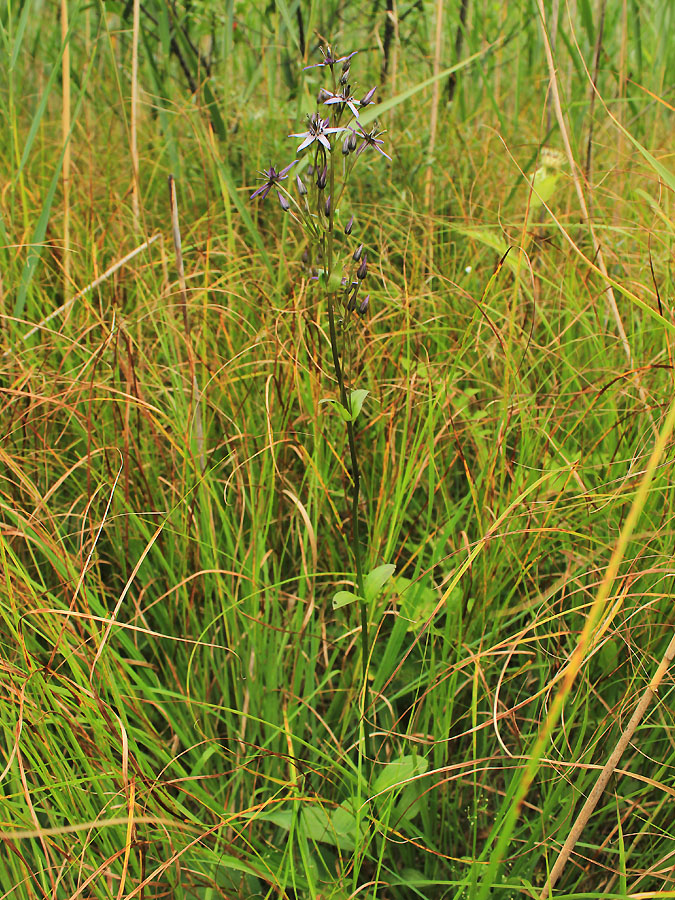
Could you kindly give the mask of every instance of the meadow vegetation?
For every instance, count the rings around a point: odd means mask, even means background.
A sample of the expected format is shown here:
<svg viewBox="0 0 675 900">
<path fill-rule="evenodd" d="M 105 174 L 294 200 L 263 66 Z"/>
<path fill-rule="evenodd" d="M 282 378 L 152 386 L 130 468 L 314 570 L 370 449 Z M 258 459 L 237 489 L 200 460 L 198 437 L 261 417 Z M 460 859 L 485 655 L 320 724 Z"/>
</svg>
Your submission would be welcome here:
<svg viewBox="0 0 675 900">
<path fill-rule="evenodd" d="M 10 0 L 0 8 L 2 137 L 0 197 L 0 724 L 0 898 L 237 898 L 426 900 L 547 897 L 547 879 L 604 765 L 608 777 L 550 893 L 557 898 L 675 898 L 674 470 L 673 91 L 675 8 L 662 0 L 456 3 L 227 2 Z M 363 153 L 350 188 L 350 211 L 368 252 L 369 309 L 350 320 L 343 351 L 347 384 L 369 392 L 354 426 L 362 474 L 357 528 L 366 572 L 390 564 L 396 571 L 367 602 L 368 664 L 364 674 L 361 619 L 354 605 L 333 608 L 336 591 L 355 591 L 351 458 L 337 397 L 325 296 L 306 259 L 307 239 L 274 197 L 251 201 L 261 170 L 290 163 L 326 72 L 313 67 L 324 39 L 351 53 L 361 93 L 378 84 L 374 107 L 389 156 Z M 610 757 L 622 735 L 629 739 L 619 760 Z"/>
</svg>

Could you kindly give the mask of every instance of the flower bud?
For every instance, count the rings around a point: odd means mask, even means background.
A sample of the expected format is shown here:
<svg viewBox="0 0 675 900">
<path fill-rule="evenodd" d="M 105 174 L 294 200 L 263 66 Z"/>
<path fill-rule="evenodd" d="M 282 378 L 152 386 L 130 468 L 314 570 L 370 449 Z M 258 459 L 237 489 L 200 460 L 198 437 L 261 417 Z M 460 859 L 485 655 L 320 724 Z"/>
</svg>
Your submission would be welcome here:
<svg viewBox="0 0 675 900">
<path fill-rule="evenodd" d="M 358 310 L 359 315 L 363 316 L 366 312 L 368 308 L 369 304 L 369 293 L 360 304 Z"/>
<path fill-rule="evenodd" d="M 346 85 L 349 79 L 349 66 L 345 69 L 343 63 L 343 70 L 340 76 L 339 83 L 342 85 Z"/>
<path fill-rule="evenodd" d="M 342 152 L 343 156 L 349 155 L 350 151 L 350 141 L 351 135 L 348 135 L 344 140 L 342 144 Z"/>
<path fill-rule="evenodd" d="M 304 196 L 308 193 L 306 185 L 304 184 L 299 175 L 296 175 L 296 183 L 298 192 L 300 196 Z"/>
<path fill-rule="evenodd" d="M 357 277 L 361 280 L 365 279 L 367 272 L 367 254 L 363 253 L 359 266 L 357 270 Z"/>
<path fill-rule="evenodd" d="M 330 217 L 331 205 L 331 196 L 329 195 L 326 200 L 325 203 L 325 214 L 328 219 Z"/>
<path fill-rule="evenodd" d="M 325 187 L 327 182 L 327 164 L 325 164 L 322 170 L 318 173 L 316 181 L 317 188 L 322 191 Z"/>
<path fill-rule="evenodd" d="M 349 220 L 344 229 L 344 233 L 347 235 L 350 235 L 352 230 L 354 220 L 354 216 L 352 215 Z"/>
<path fill-rule="evenodd" d="M 374 94 L 378 87 L 373 87 L 366 93 L 360 102 L 360 106 L 364 107 L 368 105 L 373 102 L 373 98 Z"/>
<path fill-rule="evenodd" d="M 286 211 L 290 208 L 290 204 L 287 198 L 282 194 L 278 193 L 279 202 L 282 210 Z"/>
<path fill-rule="evenodd" d="M 354 261 L 358 261 L 361 257 L 363 250 L 363 244 L 360 244 L 356 250 L 354 252 L 352 257 Z"/>
<path fill-rule="evenodd" d="M 353 130 L 349 136 L 349 148 L 350 152 L 356 151 L 357 143 L 357 135 Z"/>
</svg>

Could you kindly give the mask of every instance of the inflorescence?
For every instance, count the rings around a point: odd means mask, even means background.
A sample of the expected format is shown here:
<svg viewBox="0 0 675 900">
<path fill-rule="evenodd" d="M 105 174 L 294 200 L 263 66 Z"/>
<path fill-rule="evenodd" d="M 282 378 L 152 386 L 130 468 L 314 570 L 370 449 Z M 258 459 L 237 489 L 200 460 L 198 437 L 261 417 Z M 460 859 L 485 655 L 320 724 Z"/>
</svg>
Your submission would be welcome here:
<svg viewBox="0 0 675 900">
<path fill-rule="evenodd" d="M 295 179 L 297 198 L 282 184 L 297 159 L 279 171 L 272 165 L 261 173 L 264 182 L 251 194 L 251 198 L 265 199 L 272 189 L 276 191 L 280 206 L 300 222 L 319 260 L 325 260 L 329 242 L 331 249 L 335 222 L 346 183 L 357 160 L 369 147 L 390 161 L 391 157 L 383 150 L 382 132 L 369 116 L 369 127 L 360 121 L 361 113 L 374 102 L 375 87 L 370 88 L 359 100 L 350 81 L 351 63 L 357 51 L 340 57 L 330 45 L 321 48 L 322 60 L 306 69 L 320 68 L 329 70 L 332 83 L 330 88 L 321 87 L 317 95 L 317 110 L 308 115 L 306 130 L 289 136 L 301 140 L 296 152 L 300 155 L 309 150 L 313 155 L 312 162 L 305 166 L 305 180 L 297 173 Z M 362 244 L 352 253 L 349 273 L 342 278 L 342 294 L 345 311 L 365 314 L 369 306 L 369 295 L 359 300 L 359 292 L 368 272 L 368 256 Z M 337 164 L 333 155 L 338 146 L 343 160 L 341 180 L 336 184 L 335 171 Z M 343 230 L 346 236 L 352 235 L 354 219 L 352 214 Z M 332 252 L 327 254 L 332 261 Z"/>
</svg>

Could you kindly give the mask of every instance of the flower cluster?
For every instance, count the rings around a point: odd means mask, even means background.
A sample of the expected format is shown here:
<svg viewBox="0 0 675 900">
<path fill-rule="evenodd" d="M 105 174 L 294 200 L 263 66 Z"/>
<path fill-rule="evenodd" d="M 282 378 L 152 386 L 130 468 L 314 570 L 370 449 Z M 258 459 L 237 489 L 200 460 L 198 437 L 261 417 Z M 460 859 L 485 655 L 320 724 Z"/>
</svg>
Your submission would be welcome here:
<svg viewBox="0 0 675 900">
<path fill-rule="evenodd" d="M 375 102 L 376 87 L 369 88 L 359 99 L 351 82 L 351 67 L 356 51 L 340 57 L 331 45 L 321 48 L 322 60 L 306 69 L 319 68 L 330 71 L 331 87 L 322 87 L 317 94 L 317 109 L 307 116 L 306 130 L 289 135 L 300 140 L 296 152 L 299 156 L 309 150 L 312 155 L 311 161 L 305 167 L 305 181 L 300 175 L 302 163 L 295 178 L 297 197 L 290 193 L 282 184 L 297 159 L 278 172 L 272 165 L 261 173 L 264 182 L 251 194 L 251 198 L 265 199 L 273 188 L 276 192 L 282 209 L 292 215 L 301 224 L 316 258 L 325 267 L 320 271 L 329 283 L 332 272 L 333 236 L 345 185 L 356 161 L 369 147 L 387 159 L 392 159 L 383 149 L 383 133 L 369 115 L 364 125 L 359 119 L 364 110 Z M 359 300 L 359 293 L 368 271 L 368 256 L 362 244 L 351 254 L 348 273 L 342 279 L 344 310 L 364 315 L 369 305 L 369 295 Z M 343 230 L 345 235 L 351 235 L 354 222 L 352 215 Z M 339 145 L 343 166 L 338 166 L 334 152 Z"/>
</svg>

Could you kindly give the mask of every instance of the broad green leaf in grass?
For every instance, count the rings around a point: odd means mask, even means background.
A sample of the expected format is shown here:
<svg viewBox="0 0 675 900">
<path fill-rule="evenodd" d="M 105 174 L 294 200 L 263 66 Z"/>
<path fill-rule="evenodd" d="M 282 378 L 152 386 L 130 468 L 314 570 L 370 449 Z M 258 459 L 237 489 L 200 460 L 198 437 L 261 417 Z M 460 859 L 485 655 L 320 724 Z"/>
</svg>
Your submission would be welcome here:
<svg viewBox="0 0 675 900">
<path fill-rule="evenodd" d="M 360 389 L 350 392 L 349 400 L 351 415 L 351 421 L 355 421 L 361 410 L 364 402 L 369 393 L 369 390 Z"/>
<path fill-rule="evenodd" d="M 406 786 L 403 790 L 396 804 L 393 814 L 393 819 L 394 823 L 400 819 L 411 821 L 420 813 L 425 799 L 422 786 L 418 783 L 414 783 Z"/>
<path fill-rule="evenodd" d="M 316 842 L 326 843 L 344 850 L 351 851 L 355 848 L 356 826 L 356 817 L 354 811 L 349 809 L 348 805 L 344 804 L 331 810 L 317 804 L 306 805 L 297 815 L 294 810 L 286 809 L 255 815 L 255 819 L 270 822 L 289 832 L 295 819 L 306 837 Z"/>
<path fill-rule="evenodd" d="M 334 398 L 322 398 L 319 402 L 320 405 L 327 404 L 333 405 L 337 410 L 344 422 L 350 421 L 350 416 L 348 412 L 344 407 L 340 401 Z"/>
<path fill-rule="evenodd" d="M 333 609 L 338 609 L 362 599 L 356 594 L 348 591 L 339 591 L 334 595 L 332 603 Z"/>
<path fill-rule="evenodd" d="M 532 179 L 533 192 L 530 203 L 530 211 L 538 209 L 550 200 L 554 195 L 560 176 L 560 172 L 542 165 L 536 171 Z"/>
<path fill-rule="evenodd" d="M 371 786 L 372 795 L 386 795 L 390 790 L 403 785 L 413 777 L 424 774 L 428 770 L 429 762 L 423 757 L 410 754 L 404 754 L 388 763 L 381 768 Z"/>
<path fill-rule="evenodd" d="M 432 614 L 438 602 L 439 598 L 437 591 L 432 588 L 426 580 L 412 580 L 400 575 L 395 578 L 394 587 L 400 595 L 399 611 L 402 618 L 408 620 L 408 631 L 417 631 L 422 628 Z M 447 602 L 453 603 L 456 598 L 452 594 Z"/>
<path fill-rule="evenodd" d="M 348 399 L 350 406 L 349 412 L 338 399 L 330 398 L 320 399 L 319 403 L 323 404 L 327 403 L 335 406 L 345 422 L 354 421 L 357 417 L 369 392 L 369 391 L 361 389 L 360 390 L 352 391 Z"/>
<path fill-rule="evenodd" d="M 384 564 L 377 567 L 367 574 L 364 581 L 365 599 L 369 603 L 376 599 L 384 586 L 394 573 L 395 569 L 395 565 L 391 564 Z"/>
<path fill-rule="evenodd" d="M 306 831 L 307 837 L 315 841 L 329 844 L 347 851 L 351 851 L 355 849 L 356 823 L 356 818 L 353 811 L 350 811 L 344 804 L 329 812 L 323 807 L 315 804 L 303 810 L 302 821 Z"/>
</svg>

